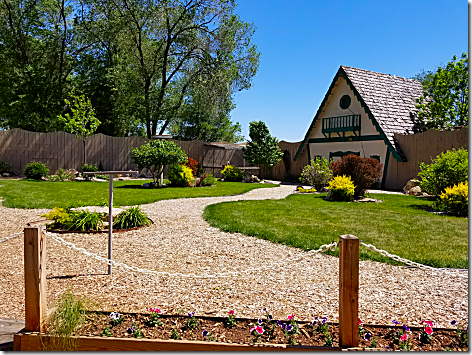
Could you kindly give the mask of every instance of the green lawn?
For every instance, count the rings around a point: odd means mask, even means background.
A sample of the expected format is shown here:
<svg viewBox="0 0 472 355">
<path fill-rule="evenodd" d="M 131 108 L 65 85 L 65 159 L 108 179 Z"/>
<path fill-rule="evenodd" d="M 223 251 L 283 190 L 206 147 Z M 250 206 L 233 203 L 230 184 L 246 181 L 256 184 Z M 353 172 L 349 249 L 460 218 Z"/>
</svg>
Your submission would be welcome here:
<svg viewBox="0 0 472 355">
<path fill-rule="evenodd" d="M 304 250 L 310 250 L 339 239 L 340 235 L 353 234 L 366 243 L 372 244 L 379 248 L 407 259 L 435 267 L 468 268 L 468 219 L 458 217 L 438 215 L 425 211 L 423 207 L 432 205 L 432 201 L 412 196 L 385 194 L 372 194 L 371 196 L 384 201 L 380 203 L 331 202 L 323 200 L 326 194 L 311 195 L 293 194 L 282 200 L 242 201 L 222 203 L 208 206 L 204 213 L 204 218 L 213 226 L 226 231 L 237 232 L 300 248 Z M 402 265 L 361 246 L 361 259 L 366 259 Z M 337 255 L 338 251 L 329 253 Z"/>
<path fill-rule="evenodd" d="M 72 181 L 58 182 L 26 180 L 0 180 L 0 195 L 3 199 L 3 206 L 14 208 L 22 208 L 26 209 L 39 208 L 94 206 L 104 205 L 108 200 L 109 182 Z M 138 180 L 114 181 L 114 206 L 124 206 L 145 204 L 167 199 L 203 197 L 209 197 L 241 194 L 257 188 L 265 188 L 279 186 L 271 184 L 252 184 L 236 182 L 217 182 L 215 186 L 194 188 L 185 188 L 171 187 L 152 189 L 142 188 L 142 184 L 149 181 Z"/>
</svg>

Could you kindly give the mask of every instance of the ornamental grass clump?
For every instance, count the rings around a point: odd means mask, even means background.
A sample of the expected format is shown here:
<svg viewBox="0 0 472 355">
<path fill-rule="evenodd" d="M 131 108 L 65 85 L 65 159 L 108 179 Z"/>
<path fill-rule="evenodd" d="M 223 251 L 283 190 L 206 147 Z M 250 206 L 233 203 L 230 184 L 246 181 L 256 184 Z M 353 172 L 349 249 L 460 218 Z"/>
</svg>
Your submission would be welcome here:
<svg viewBox="0 0 472 355">
<path fill-rule="evenodd" d="M 64 226 L 66 230 L 73 231 L 96 231 L 100 230 L 104 228 L 104 222 L 107 218 L 107 214 L 103 212 L 89 212 L 87 208 L 86 210 L 73 211 L 69 211 L 69 218 L 66 222 Z"/>
<path fill-rule="evenodd" d="M 328 184 L 328 188 L 330 191 L 330 198 L 335 201 L 349 201 L 353 200 L 355 193 L 355 186 L 353 182 L 349 176 L 344 175 L 342 176 L 335 176 Z"/>
<path fill-rule="evenodd" d="M 139 206 L 135 206 L 127 209 L 121 212 L 116 216 L 114 217 L 113 222 L 113 229 L 126 229 L 140 227 L 144 226 L 148 226 L 152 224 L 151 220 L 148 217 L 146 213 L 142 212 Z"/>
<path fill-rule="evenodd" d="M 459 216 L 468 216 L 468 182 L 462 183 L 462 182 L 458 184 L 451 187 L 447 187 L 444 192 L 439 195 L 439 201 L 435 202 L 435 207 L 441 211 L 451 214 Z"/>
</svg>

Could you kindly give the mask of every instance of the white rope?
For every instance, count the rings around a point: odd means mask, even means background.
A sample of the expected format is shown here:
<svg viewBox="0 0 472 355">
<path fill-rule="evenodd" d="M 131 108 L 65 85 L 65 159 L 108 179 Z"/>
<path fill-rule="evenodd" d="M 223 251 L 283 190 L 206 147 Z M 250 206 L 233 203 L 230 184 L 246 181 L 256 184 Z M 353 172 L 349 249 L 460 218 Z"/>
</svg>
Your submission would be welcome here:
<svg viewBox="0 0 472 355">
<path fill-rule="evenodd" d="M 214 274 L 186 274 L 178 272 L 174 273 L 139 268 L 134 266 L 130 266 L 126 264 L 108 259 L 87 251 L 83 248 L 77 247 L 73 243 L 65 241 L 63 238 L 46 231 L 46 235 L 50 236 L 53 240 L 69 248 L 80 252 L 85 255 L 97 260 L 113 266 L 145 274 L 152 274 L 158 276 L 177 277 L 200 278 L 218 278 L 236 276 L 242 274 L 246 274 L 275 267 L 272 265 L 267 265 L 256 268 L 253 268 L 242 271 L 236 271 Z M 323 245 L 318 250 L 311 250 L 302 256 L 298 256 L 286 259 L 284 259 L 284 263 L 299 261 L 311 255 L 329 250 L 336 250 L 338 244 L 336 241 L 329 244 Z M 280 265 L 279 261 L 276 265 Z"/>
<path fill-rule="evenodd" d="M 396 261 L 401 262 L 407 265 L 419 268 L 437 272 L 441 272 L 446 273 L 453 276 L 463 277 L 468 278 L 468 270 L 467 270 L 467 275 L 457 273 L 453 273 L 450 269 L 435 268 L 427 265 L 425 265 L 405 259 L 393 254 L 391 254 L 386 251 L 382 249 L 377 248 L 371 244 L 367 244 L 360 240 L 360 245 L 365 246 L 365 247 L 382 255 L 390 258 Z"/>
<path fill-rule="evenodd" d="M 6 237 L 2 239 L 0 239 L 0 243 L 3 242 L 5 242 L 9 240 L 17 237 L 23 234 L 23 231 L 16 233 L 8 237 Z"/>
</svg>

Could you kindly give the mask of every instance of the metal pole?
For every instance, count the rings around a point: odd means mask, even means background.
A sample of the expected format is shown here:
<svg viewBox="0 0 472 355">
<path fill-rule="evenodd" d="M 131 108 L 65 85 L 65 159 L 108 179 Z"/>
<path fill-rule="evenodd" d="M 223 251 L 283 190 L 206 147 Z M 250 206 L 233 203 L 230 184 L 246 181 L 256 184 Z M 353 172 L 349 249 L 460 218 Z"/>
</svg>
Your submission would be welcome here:
<svg viewBox="0 0 472 355">
<path fill-rule="evenodd" d="M 112 240 L 113 220 L 113 214 L 112 216 L 113 209 L 113 175 L 109 173 L 109 228 L 108 249 L 108 259 L 112 261 Z M 112 267 L 110 263 L 108 266 L 108 275 L 112 275 Z"/>
</svg>

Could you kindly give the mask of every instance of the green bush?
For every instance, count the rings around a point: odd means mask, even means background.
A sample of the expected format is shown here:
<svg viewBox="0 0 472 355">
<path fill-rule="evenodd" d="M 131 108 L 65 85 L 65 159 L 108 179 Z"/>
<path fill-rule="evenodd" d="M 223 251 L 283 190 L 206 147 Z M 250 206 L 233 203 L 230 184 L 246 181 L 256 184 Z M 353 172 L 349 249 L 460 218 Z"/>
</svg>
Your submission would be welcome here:
<svg viewBox="0 0 472 355">
<path fill-rule="evenodd" d="M 11 169 L 11 165 L 9 163 L 5 162 L 0 162 L 0 175 L 4 173 L 10 173 Z"/>
<path fill-rule="evenodd" d="M 345 175 L 341 176 L 337 175 L 328 184 L 328 188 L 331 192 L 331 196 L 332 200 L 337 201 L 351 201 L 354 197 L 355 190 L 355 186 L 350 177 Z"/>
<path fill-rule="evenodd" d="M 232 165 L 227 165 L 221 172 L 225 181 L 242 181 L 243 179 L 243 175 L 242 171 L 238 168 Z"/>
<path fill-rule="evenodd" d="M 317 157 L 314 159 L 312 159 L 310 164 L 304 167 L 300 177 L 300 181 L 309 185 L 318 190 L 319 190 L 326 186 L 332 178 L 333 174 L 329 168 L 329 164 L 326 158 L 322 157 Z"/>
<path fill-rule="evenodd" d="M 53 223 L 47 225 L 51 229 L 66 229 L 65 225 L 68 225 L 71 218 L 67 210 L 63 208 L 54 207 L 53 210 L 41 215 L 41 217 L 45 217 L 49 220 L 53 221 Z"/>
<path fill-rule="evenodd" d="M 25 176 L 29 179 L 41 180 L 43 176 L 44 177 L 48 175 L 49 170 L 45 164 L 38 162 L 32 162 L 28 164 L 27 165 L 25 169 Z"/>
<path fill-rule="evenodd" d="M 209 173 L 210 174 L 205 174 L 202 176 L 203 180 L 201 180 L 201 185 L 204 186 L 210 186 L 215 185 L 216 181 L 216 179 Z"/>
<path fill-rule="evenodd" d="M 179 164 L 175 164 L 170 167 L 167 176 L 173 186 L 186 187 L 190 186 L 191 182 L 192 182 L 193 178 L 192 170 L 188 167 L 184 165 Z"/>
<path fill-rule="evenodd" d="M 462 216 L 468 216 L 468 182 L 460 183 L 451 187 L 447 187 L 444 192 L 439 195 L 439 200 L 436 206 L 439 210 L 455 215 Z"/>
<path fill-rule="evenodd" d="M 418 174 L 420 181 L 419 185 L 422 190 L 432 195 L 439 196 L 446 188 L 468 181 L 468 150 L 462 149 L 457 150 L 453 149 L 439 155 L 428 165 L 423 162 L 420 163 L 420 167 L 421 171 Z"/>
<path fill-rule="evenodd" d="M 66 220 L 65 229 L 72 231 L 97 231 L 103 229 L 104 225 L 103 223 L 107 218 L 107 214 L 103 212 L 90 212 L 87 210 L 81 210 L 77 211 L 70 211 L 69 213 L 70 219 Z"/>
<path fill-rule="evenodd" d="M 113 229 L 126 229 L 133 228 L 150 225 L 152 223 L 146 214 L 141 210 L 139 206 L 131 207 L 121 212 L 116 216 L 114 217 L 113 224 Z"/>
</svg>

